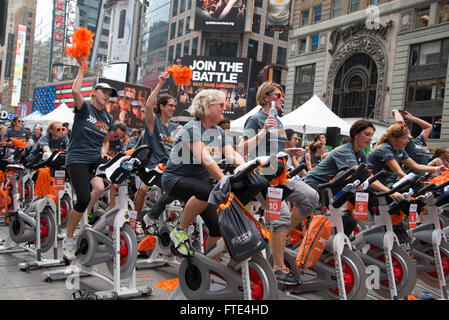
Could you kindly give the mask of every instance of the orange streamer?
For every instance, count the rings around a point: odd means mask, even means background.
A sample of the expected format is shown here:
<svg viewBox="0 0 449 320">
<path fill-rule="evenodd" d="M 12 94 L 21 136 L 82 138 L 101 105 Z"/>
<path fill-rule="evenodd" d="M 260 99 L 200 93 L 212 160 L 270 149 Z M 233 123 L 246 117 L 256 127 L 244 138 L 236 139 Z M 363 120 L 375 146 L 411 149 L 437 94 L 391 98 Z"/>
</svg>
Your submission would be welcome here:
<svg viewBox="0 0 449 320">
<path fill-rule="evenodd" d="M 190 81 L 193 77 L 193 73 L 191 69 L 185 66 L 176 65 L 172 65 L 165 71 L 168 73 L 172 75 L 174 80 L 175 84 L 179 86 L 183 85 L 187 86 L 190 85 Z"/>
<path fill-rule="evenodd" d="M 172 291 L 176 288 L 179 283 L 179 278 L 175 278 L 175 279 L 164 280 L 156 282 L 155 285 L 157 287 L 165 291 Z"/>
<path fill-rule="evenodd" d="M 87 60 L 93 45 L 93 38 L 95 34 L 90 31 L 84 27 L 79 27 L 81 28 L 76 29 L 72 36 L 72 47 L 66 47 L 65 51 L 67 55 L 77 60 L 81 65 L 84 74 L 87 67 Z M 84 61 L 80 60 L 85 57 Z"/>
</svg>

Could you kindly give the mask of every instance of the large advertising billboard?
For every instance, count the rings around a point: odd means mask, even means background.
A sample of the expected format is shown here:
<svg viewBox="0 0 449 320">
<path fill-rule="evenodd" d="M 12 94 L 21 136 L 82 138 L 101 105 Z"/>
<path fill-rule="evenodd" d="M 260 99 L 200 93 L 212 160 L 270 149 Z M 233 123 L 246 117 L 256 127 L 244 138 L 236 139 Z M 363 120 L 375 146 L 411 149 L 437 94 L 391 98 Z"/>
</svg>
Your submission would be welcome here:
<svg viewBox="0 0 449 320">
<path fill-rule="evenodd" d="M 118 1 L 114 8 L 114 17 L 113 24 L 112 41 L 110 45 L 110 60 L 114 63 L 129 63 L 130 55 L 131 44 L 132 34 L 132 23 L 134 16 L 134 8 L 135 0 L 121 0 L 123 1 Z"/>
<path fill-rule="evenodd" d="M 12 96 L 11 101 L 11 106 L 16 107 L 21 99 L 22 80 L 24 60 L 26 41 L 26 35 L 27 27 L 23 25 L 19 25 L 17 35 L 17 43 L 16 50 L 14 71 L 13 84 Z"/>
<path fill-rule="evenodd" d="M 290 29 L 291 27 L 289 23 L 290 19 L 290 15 L 292 0 L 268 0 L 266 23 L 267 27 L 275 29 L 280 31 Z"/>
<path fill-rule="evenodd" d="M 118 90 L 118 97 L 112 97 L 106 107 L 107 112 L 111 114 L 115 121 L 122 121 L 130 128 L 145 128 L 144 111 L 145 103 L 151 92 L 150 88 L 133 84 L 111 80 L 106 78 L 99 78 L 97 82 L 106 82 Z"/>
<path fill-rule="evenodd" d="M 167 81 L 163 91 L 177 98 L 178 103 L 174 114 L 175 116 L 186 115 L 186 110 L 191 104 L 196 94 L 203 89 L 216 89 L 224 91 L 227 97 L 226 102 L 227 109 L 225 112 L 225 117 L 232 120 L 244 115 L 247 111 L 255 107 L 255 98 L 248 96 L 248 92 L 255 93 L 255 89 L 263 82 L 264 76 L 264 72 L 266 64 L 258 62 L 245 58 L 216 57 L 194 56 L 185 56 L 181 58 L 181 64 L 187 66 L 192 70 L 193 76 L 189 86 L 179 86 L 175 85 L 172 77 Z M 252 105 L 247 105 L 250 100 Z"/>
<path fill-rule="evenodd" d="M 212 32 L 217 32 L 240 33 L 244 32 L 246 9 L 246 0 L 230 0 L 226 1 L 218 0 L 197 0 L 195 11 L 195 19 L 194 30 L 206 30 Z"/>
</svg>

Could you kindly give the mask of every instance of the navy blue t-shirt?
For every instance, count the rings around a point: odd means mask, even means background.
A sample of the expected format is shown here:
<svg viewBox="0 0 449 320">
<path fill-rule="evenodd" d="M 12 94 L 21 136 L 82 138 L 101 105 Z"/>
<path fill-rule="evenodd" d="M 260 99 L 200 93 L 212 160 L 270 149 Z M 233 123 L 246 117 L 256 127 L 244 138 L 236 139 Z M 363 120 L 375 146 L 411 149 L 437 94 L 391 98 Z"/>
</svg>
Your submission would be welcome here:
<svg viewBox="0 0 449 320">
<path fill-rule="evenodd" d="M 109 129 L 113 124 L 113 119 L 111 115 L 107 113 L 104 108 L 101 112 L 95 108 L 92 103 L 85 101 L 79 110 L 75 109 L 75 114 L 71 137 L 68 148 L 66 160 L 66 165 L 74 163 L 84 163 L 88 164 L 95 163 L 100 159 L 103 142 L 108 133 Z"/>
</svg>

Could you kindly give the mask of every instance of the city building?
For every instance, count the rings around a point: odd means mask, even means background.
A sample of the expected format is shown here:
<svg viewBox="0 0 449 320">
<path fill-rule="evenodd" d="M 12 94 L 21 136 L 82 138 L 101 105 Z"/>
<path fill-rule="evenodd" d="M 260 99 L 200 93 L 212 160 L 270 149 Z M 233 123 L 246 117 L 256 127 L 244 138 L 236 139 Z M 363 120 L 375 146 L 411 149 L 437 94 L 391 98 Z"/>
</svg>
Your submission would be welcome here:
<svg viewBox="0 0 449 320">
<path fill-rule="evenodd" d="M 231 118 L 247 111 L 255 106 L 254 98 L 246 97 L 246 91 L 250 91 L 250 82 L 254 83 L 256 76 L 262 66 L 266 66 L 264 77 L 283 84 L 286 78 L 286 64 L 289 28 L 277 29 L 269 26 L 267 15 L 268 2 L 260 0 L 248 0 L 230 1 L 233 5 L 226 14 L 225 2 L 218 1 L 166 0 L 149 1 L 149 5 L 141 4 L 141 12 L 140 19 L 135 22 L 140 25 L 137 46 L 138 50 L 135 58 L 137 66 L 136 71 L 130 79 L 140 84 L 153 87 L 157 84 L 159 76 L 170 65 L 195 61 L 195 57 L 199 59 L 204 58 L 210 62 L 223 60 L 227 64 L 243 64 L 245 79 L 240 78 L 228 93 L 229 104 L 237 107 L 237 100 L 248 102 L 238 102 L 240 113 L 230 114 Z M 192 96 L 199 87 L 181 90 L 177 92 L 181 104 L 189 105 L 187 95 Z M 206 87 L 211 87 L 209 82 Z"/>
<path fill-rule="evenodd" d="M 10 12 L 10 22 L 14 19 L 12 23 L 9 23 L 9 29 L 14 32 L 8 34 L 8 39 L 6 43 L 7 59 L 3 76 L 7 83 L 4 81 L 3 94 L 7 96 L 2 98 L 6 107 L 5 109 L 10 113 L 15 113 L 19 102 L 28 101 L 28 97 L 31 72 L 33 45 L 34 31 L 36 7 L 35 0 L 21 0 L 17 1 L 10 1 L 11 8 Z"/>
<path fill-rule="evenodd" d="M 107 11 L 103 7 L 103 0 L 88 1 L 84 0 L 37 0 L 36 21 L 33 56 L 32 75 L 30 82 L 30 97 L 39 97 L 39 101 L 33 99 L 33 111 L 38 110 L 45 114 L 51 111 L 60 104 L 56 93 L 58 85 L 54 82 L 61 81 L 73 81 L 78 71 L 78 64 L 72 59 L 67 56 L 64 49 L 70 44 L 70 38 L 77 27 L 84 26 L 95 34 L 92 51 L 88 61 L 89 68 L 85 77 L 91 77 L 97 75 L 97 68 L 102 67 L 106 62 L 109 39 L 110 17 Z M 48 16 L 51 11 L 51 17 Z M 48 90 L 42 89 L 48 87 Z"/>
<path fill-rule="evenodd" d="M 353 119 L 368 118 L 388 123 L 394 123 L 391 113 L 392 109 L 404 109 L 432 124 L 434 129 L 428 145 L 449 145 L 449 95 L 445 88 L 448 74 L 449 32 L 449 1 L 399 0 L 388 1 L 382 0 L 329 0 L 319 1 L 306 0 L 295 2 L 293 12 L 293 29 L 290 33 L 287 64 L 288 70 L 286 82 L 286 112 L 298 107 L 314 95 L 320 97 L 332 111 L 342 118 Z M 419 127 L 412 125 L 412 133 L 415 137 L 420 131 Z"/>
</svg>

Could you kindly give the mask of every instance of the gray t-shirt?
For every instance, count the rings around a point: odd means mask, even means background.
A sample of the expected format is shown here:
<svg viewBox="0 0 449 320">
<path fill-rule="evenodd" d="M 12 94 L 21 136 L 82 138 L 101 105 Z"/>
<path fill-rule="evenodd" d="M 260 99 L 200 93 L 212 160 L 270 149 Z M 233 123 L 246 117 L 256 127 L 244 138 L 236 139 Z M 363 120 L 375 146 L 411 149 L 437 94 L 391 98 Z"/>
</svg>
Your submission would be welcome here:
<svg viewBox="0 0 449 320">
<path fill-rule="evenodd" d="M 354 166 L 358 166 L 363 163 L 367 163 L 367 157 L 363 150 L 355 152 L 352 142 L 349 142 L 337 148 L 332 151 L 316 166 L 303 177 L 303 181 L 316 190 L 319 184 L 320 184 L 329 182 L 331 178 L 336 176 L 338 172 L 347 168 Z"/>
<path fill-rule="evenodd" d="M 39 139 L 37 144 L 35 145 L 27 158 L 28 161 L 32 160 L 38 153 L 42 151 L 43 146 L 47 146 L 50 148 L 51 152 L 58 151 L 64 151 L 67 147 L 69 143 L 69 141 L 68 137 L 64 135 L 59 138 L 60 139 L 53 140 L 50 133 L 48 133 L 44 135 Z"/>
<path fill-rule="evenodd" d="M 252 160 L 260 156 L 268 156 L 285 150 L 285 146 L 287 138 L 286 133 L 283 127 L 282 123 L 278 117 L 277 119 L 277 141 L 270 143 L 270 132 L 265 137 L 265 144 L 263 139 L 259 142 L 257 146 L 253 151 L 248 154 L 248 160 Z M 243 136 L 250 139 L 256 135 L 259 131 L 263 129 L 265 121 L 269 116 L 262 111 L 259 111 L 248 119 L 246 123 L 245 123 Z"/>
<path fill-rule="evenodd" d="M 15 129 L 11 127 L 10 129 L 9 127 L 5 133 L 5 135 L 8 139 L 6 140 L 9 141 L 13 138 L 17 139 L 24 142 L 28 142 L 29 138 L 28 130 L 22 127 L 21 130 L 18 131 L 14 130 Z"/>
<path fill-rule="evenodd" d="M 74 163 L 84 163 L 88 164 L 95 163 L 99 160 L 104 139 L 107 135 L 110 128 L 113 124 L 113 119 L 111 115 L 107 113 L 105 109 L 100 112 L 89 102 L 84 102 L 82 106 L 78 111 L 75 107 L 75 114 L 71 137 L 68 148 L 66 160 L 66 165 Z"/>
<path fill-rule="evenodd" d="M 372 171 L 374 175 L 383 169 L 387 171 L 392 172 L 392 170 L 387 166 L 386 162 L 390 160 L 396 160 L 401 167 L 401 161 L 402 161 L 410 157 L 405 150 L 401 148 L 401 149 L 394 150 L 391 144 L 387 142 L 380 144 L 380 146 L 372 151 L 368 155 L 368 162 L 372 167 Z M 396 180 L 392 175 L 391 177 L 382 177 L 378 180 L 385 185 Z"/>
<path fill-rule="evenodd" d="M 427 165 L 431 157 L 430 151 L 426 148 L 427 146 L 426 141 L 421 134 L 414 139 L 412 138 L 410 139 L 405 148 L 405 150 L 411 159 L 412 158 L 417 164 Z M 423 172 L 413 171 L 411 168 L 405 167 L 403 172 L 408 173 L 413 172 L 420 176 L 426 174 Z"/>
<path fill-rule="evenodd" d="M 174 144 L 162 178 L 162 185 L 165 191 L 169 194 L 177 181 L 182 177 L 192 177 L 209 182 L 210 176 L 205 167 L 201 164 L 199 159 L 194 158 L 190 148 L 190 143 L 193 142 L 203 141 L 211 157 L 217 162 L 221 161 L 223 157 L 223 146 L 232 145 L 232 139 L 226 135 L 224 130 L 218 126 L 214 126 L 210 129 L 206 130 L 198 119 L 194 119 L 186 124 L 178 133 L 176 136 Z"/>
<path fill-rule="evenodd" d="M 174 123 L 170 121 L 168 122 L 168 126 L 165 126 L 160 119 L 158 115 L 155 115 L 154 125 L 154 129 L 152 133 L 149 133 L 146 127 L 142 137 L 139 141 L 139 145 L 150 145 L 152 149 L 152 153 L 151 158 L 148 164 L 149 167 L 153 167 L 158 164 L 160 160 L 164 157 L 169 157 L 174 141 L 174 134 L 178 126 Z M 147 154 L 145 151 L 145 156 Z"/>
</svg>

